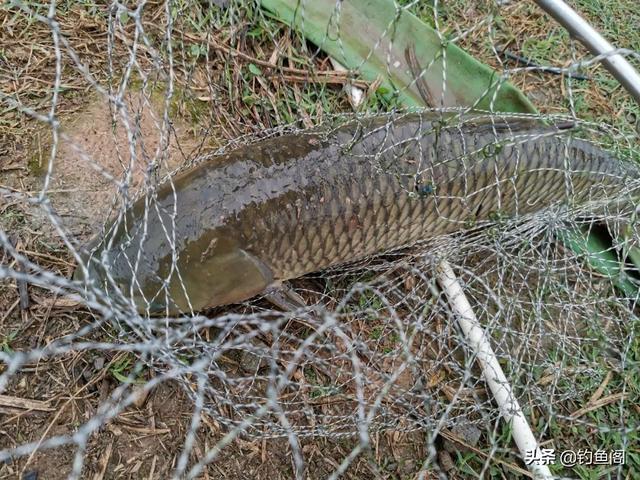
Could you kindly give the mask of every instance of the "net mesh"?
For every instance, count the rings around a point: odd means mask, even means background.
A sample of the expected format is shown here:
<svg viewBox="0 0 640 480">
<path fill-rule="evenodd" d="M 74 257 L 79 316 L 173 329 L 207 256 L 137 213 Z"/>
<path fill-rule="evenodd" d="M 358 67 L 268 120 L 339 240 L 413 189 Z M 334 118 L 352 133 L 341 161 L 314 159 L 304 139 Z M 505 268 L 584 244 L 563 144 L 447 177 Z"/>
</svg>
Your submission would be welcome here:
<svg viewBox="0 0 640 480">
<path fill-rule="evenodd" d="M 283 310 L 259 295 L 243 303 L 170 318 L 140 315 L 114 291 L 72 280 L 88 239 L 105 236 L 134 200 L 173 182 L 174 174 L 251 143 L 350 120 L 355 108 L 360 116 L 396 111 L 401 105 L 380 84 L 336 68 L 318 46 L 272 17 L 259 3 L 215 0 L 95 4 L 88 2 L 11 2 L 0 9 L 2 47 L 0 54 L 1 141 L 0 266 L 0 472 L 8 478 L 282 478 L 524 478 L 530 476 L 487 385 L 475 357 L 437 280 L 436 268 L 445 258 L 454 270 L 534 432 L 545 449 L 606 452 L 608 461 L 587 465 L 550 465 L 556 475 L 573 478 L 633 478 L 640 473 L 639 445 L 640 344 L 633 249 L 639 241 L 632 207 L 620 210 L 618 200 L 636 198 L 637 179 L 626 178 L 617 196 L 580 209 L 549 208 L 518 218 L 493 218 L 481 229 L 446 235 L 315 273 L 289 282 L 303 302 Z M 577 124 L 577 134 L 629 163 L 638 159 L 637 107 L 595 58 L 528 2 L 404 2 L 396 6 L 398 12 L 412 12 L 435 27 L 443 43 L 460 45 L 525 92 L 540 110 L 539 119 Z M 576 2 L 601 29 L 614 29 L 621 53 L 637 64 L 640 46 L 633 28 L 638 13 L 621 1 L 603 10 L 600 2 Z M 571 248 L 562 235 L 579 228 L 601 236 L 611 244 L 604 248 L 626 266 L 627 278 L 614 269 L 599 271 L 585 248 Z M 359 88 L 364 100 L 354 107 L 353 88 Z M 171 226 L 164 241 L 176 245 Z M 308 2 L 300 2 L 298 11 L 303 17 Z M 329 36 L 353 34 L 340 28 Z"/>
</svg>

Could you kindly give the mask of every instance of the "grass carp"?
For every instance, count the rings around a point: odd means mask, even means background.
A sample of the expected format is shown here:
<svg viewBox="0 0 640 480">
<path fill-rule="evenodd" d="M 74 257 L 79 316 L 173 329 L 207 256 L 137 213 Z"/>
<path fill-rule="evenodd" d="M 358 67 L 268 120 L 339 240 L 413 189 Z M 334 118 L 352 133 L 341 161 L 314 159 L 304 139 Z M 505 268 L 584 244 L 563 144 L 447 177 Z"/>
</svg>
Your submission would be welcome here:
<svg viewBox="0 0 640 480">
<path fill-rule="evenodd" d="M 180 174 L 157 189 L 155 194 L 138 199 L 107 236 L 94 245 L 89 271 L 103 280 L 108 277 L 127 296 L 132 298 L 141 312 L 172 314 L 243 301 L 282 282 L 318 270 L 463 229 L 470 224 L 499 216 L 512 217 L 529 214 L 558 203 L 576 204 L 613 196 L 635 172 L 596 145 L 573 137 L 563 126 L 547 126 L 535 121 L 513 117 L 491 118 L 474 115 L 458 117 L 414 113 L 352 120 L 338 127 L 300 132 L 262 140 L 209 159 Z"/>
</svg>

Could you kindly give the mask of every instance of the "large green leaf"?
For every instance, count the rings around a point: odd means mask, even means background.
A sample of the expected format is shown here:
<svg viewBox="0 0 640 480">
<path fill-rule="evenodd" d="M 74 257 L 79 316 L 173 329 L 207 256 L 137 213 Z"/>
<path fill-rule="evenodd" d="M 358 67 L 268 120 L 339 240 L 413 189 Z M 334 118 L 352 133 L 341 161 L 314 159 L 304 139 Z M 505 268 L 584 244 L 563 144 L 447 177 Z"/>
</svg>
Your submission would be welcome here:
<svg viewBox="0 0 640 480">
<path fill-rule="evenodd" d="M 430 107 L 449 107 L 462 106 L 494 111 L 535 113 L 536 109 L 522 93 L 489 67 L 479 62 L 460 48 L 440 37 L 436 31 L 409 12 L 400 8 L 391 0 L 262 0 L 262 5 L 277 18 L 301 32 L 311 41 L 350 70 L 356 70 L 364 80 L 374 81 L 379 78 L 389 95 L 397 95 L 398 102 L 407 107 L 424 107 L 426 96 Z M 420 80 L 416 81 L 415 71 L 425 71 Z M 442 80 L 446 71 L 446 81 Z"/>
</svg>

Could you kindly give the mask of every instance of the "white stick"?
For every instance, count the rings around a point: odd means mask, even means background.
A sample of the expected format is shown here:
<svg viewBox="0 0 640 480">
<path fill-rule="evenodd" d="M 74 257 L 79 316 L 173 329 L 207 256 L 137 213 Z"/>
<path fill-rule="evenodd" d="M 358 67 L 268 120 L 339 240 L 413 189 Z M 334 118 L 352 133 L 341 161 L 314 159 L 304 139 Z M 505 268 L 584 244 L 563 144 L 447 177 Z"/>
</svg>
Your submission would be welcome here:
<svg viewBox="0 0 640 480">
<path fill-rule="evenodd" d="M 513 437 L 523 458 L 531 458 L 536 459 L 528 467 L 535 477 L 541 479 L 552 479 L 553 477 L 548 467 L 540 461 L 542 453 L 538 444 L 517 400 L 513 394 L 512 390 L 485 333 L 477 319 L 451 267 L 448 262 L 442 261 L 437 268 L 437 278 L 449 301 L 452 309 L 456 315 L 459 324 L 481 367 L 483 374 L 505 420 L 512 423 Z"/>
</svg>

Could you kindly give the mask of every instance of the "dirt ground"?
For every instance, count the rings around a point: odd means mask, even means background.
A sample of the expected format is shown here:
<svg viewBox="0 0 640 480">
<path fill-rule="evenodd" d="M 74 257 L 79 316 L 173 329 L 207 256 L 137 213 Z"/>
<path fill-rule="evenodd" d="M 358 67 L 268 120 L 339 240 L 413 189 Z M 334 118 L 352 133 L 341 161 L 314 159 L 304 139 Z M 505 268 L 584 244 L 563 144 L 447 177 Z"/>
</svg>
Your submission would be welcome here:
<svg viewBox="0 0 640 480">
<path fill-rule="evenodd" d="M 45 185 L 45 179 L 49 177 L 46 191 L 52 207 L 72 235 L 81 238 L 94 234 L 113 213 L 123 198 L 118 199 L 118 182 L 125 180 L 129 198 L 134 198 L 144 182 L 160 179 L 177 168 L 186 164 L 200 146 L 197 140 L 187 133 L 187 128 L 175 120 L 166 128 L 161 127 L 163 120 L 159 101 L 137 92 L 132 92 L 125 98 L 129 114 L 130 132 L 126 131 L 121 120 L 114 122 L 111 118 L 119 113 L 110 111 L 108 103 L 98 98 L 91 101 L 78 113 L 69 116 L 61 121 L 60 136 L 55 159 L 48 176 L 52 138 L 52 133 L 46 130 L 37 131 L 30 148 L 25 170 L 18 168 L 26 162 L 17 160 L 17 168 L 3 179 L 6 186 L 22 192 L 41 192 Z M 51 223 L 41 209 L 33 208 L 30 223 L 32 228 L 45 234 L 54 235 Z M 135 158 L 129 150 L 128 134 L 135 138 Z"/>
</svg>

